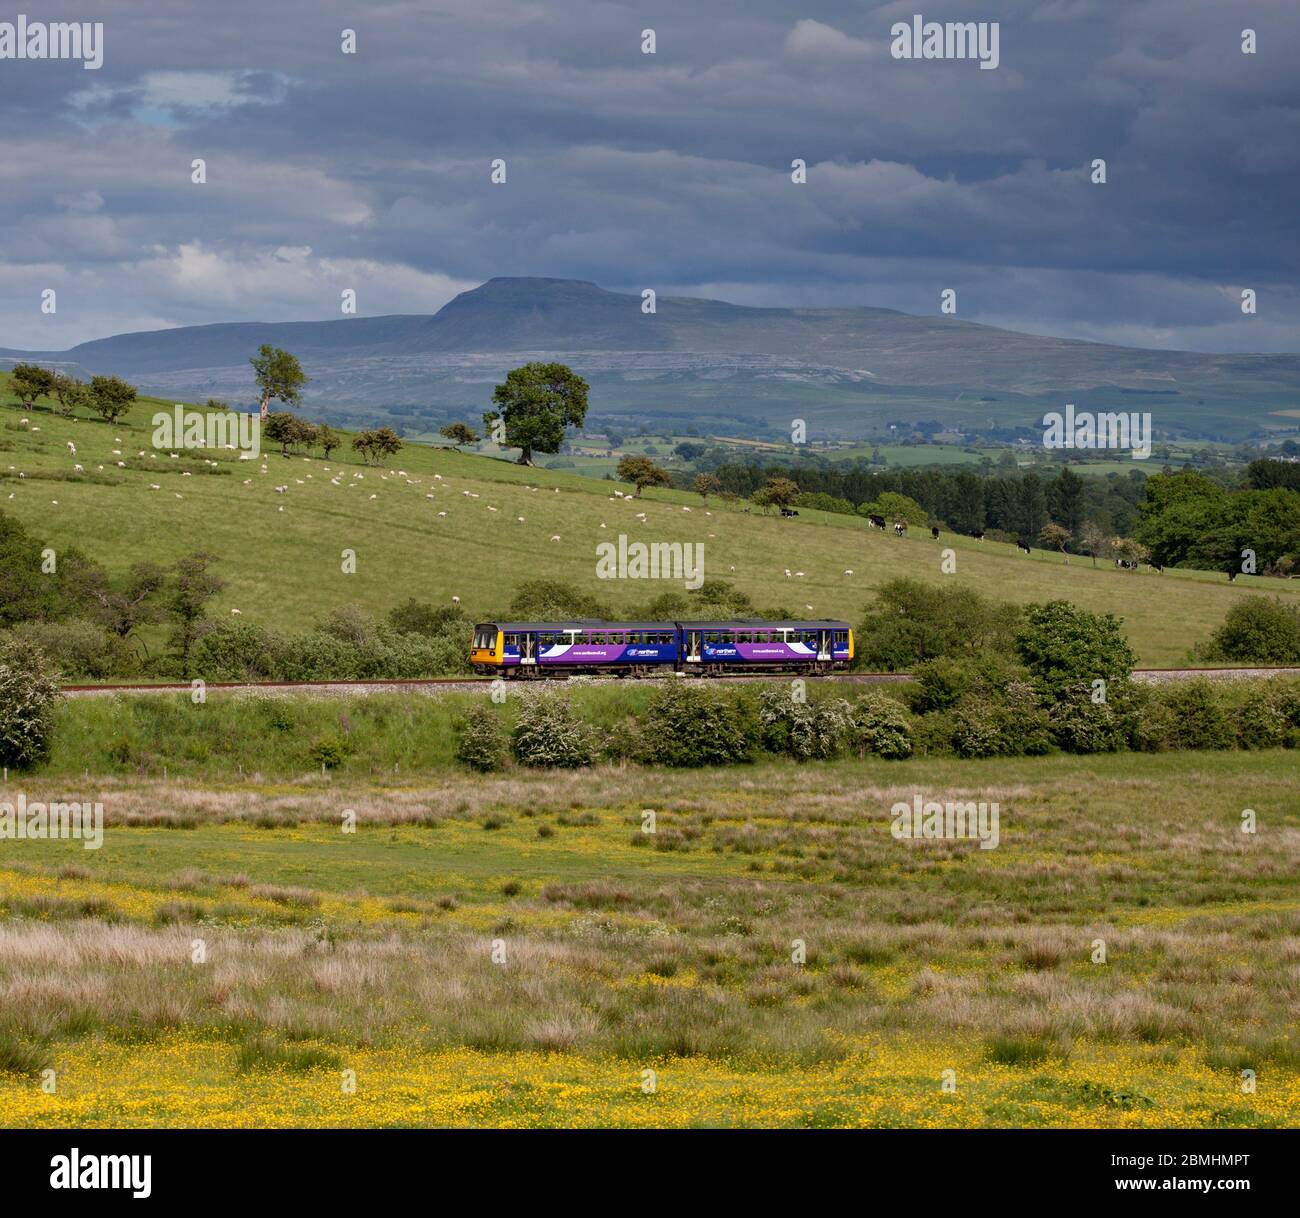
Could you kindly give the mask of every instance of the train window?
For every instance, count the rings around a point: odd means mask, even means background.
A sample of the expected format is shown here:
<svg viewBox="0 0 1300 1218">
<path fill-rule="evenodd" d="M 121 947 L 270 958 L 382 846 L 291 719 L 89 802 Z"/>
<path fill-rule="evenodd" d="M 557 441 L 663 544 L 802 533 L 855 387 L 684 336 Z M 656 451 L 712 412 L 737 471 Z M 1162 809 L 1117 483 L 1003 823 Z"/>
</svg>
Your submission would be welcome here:
<svg viewBox="0 0 1300 1218">
<path fill-rule="evenodd" d="M 518 635 L 511 633 L 507 633 L 504 637 L 504 642 L 507 647 L 517 647 L 518 643 Z"/>
<path fill-rule="evenodd" d="M 834 632 L 834 639 L 836 643 L 842 645 L 847 643 L 847 632 L 838 630 Z"/>
</svg>

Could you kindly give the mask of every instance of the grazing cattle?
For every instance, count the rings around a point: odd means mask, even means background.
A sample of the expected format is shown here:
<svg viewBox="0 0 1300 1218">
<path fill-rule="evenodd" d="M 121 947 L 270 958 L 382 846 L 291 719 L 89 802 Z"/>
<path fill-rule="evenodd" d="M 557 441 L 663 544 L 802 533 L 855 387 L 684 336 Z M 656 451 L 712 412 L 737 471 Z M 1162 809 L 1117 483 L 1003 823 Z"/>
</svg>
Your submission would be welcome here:
<svg viewBox="0 0 1300 1218">
<path fill-rule="evenodd" d="M 896 536 L 902 537 L 905 534 L 907 526 L 905 522 L 897 521 L 893 526 Z"/>
<path fill-rule="evenodd" d="M 799 514 L 797 510 L 785 507 L 781 507 L 780 512 L 781 516 L 786 518 L 797 517 Z"/>
<path fill-rule="evenodd" d="M 1163 574 L 1164 566 L 1162 563 L 1152 561 L 1148 564 L 1151 569 L 1157 573 Z"/>
<path fill-rule="evenodd" d="M 1234 582 L 1237 577 L 1238 572 L 1235 570 L 1231 570 L 1227 572 L 1228 582 Z"/>
<path fill-rule="evenodd" d="M 874 528 L 884 530 L 886 526 L 886 521 L 882 516 L 876 515 L 872 515 L 868 517 L 869 525 Z"/>
<path fill-rule="evenodd" d="M 1031 547 L 1028 540 L 1022 538 L 1017 540 L 1017 549 L 1027 555 L 1031 553 Z"/>
<path fill-rule="evenodd" d="M 940 531 L 938 527 L 932 526 L 931 531 L 932 538 L 935 540 L 938 540 L 940 535 Z"/>
<path fill-rule="evenodd" d="M 982 541 L 985 535 L 984 530 L 980 529 L 972 532 L 971 537 L 978 541 Z"/>
</svg>

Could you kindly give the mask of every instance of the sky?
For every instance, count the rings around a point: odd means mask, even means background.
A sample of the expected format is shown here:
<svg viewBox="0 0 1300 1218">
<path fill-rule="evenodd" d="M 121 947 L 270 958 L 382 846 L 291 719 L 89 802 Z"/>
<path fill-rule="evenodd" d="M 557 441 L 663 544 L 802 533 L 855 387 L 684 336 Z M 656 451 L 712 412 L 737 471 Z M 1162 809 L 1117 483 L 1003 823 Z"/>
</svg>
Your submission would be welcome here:
<svg viewBox="0 0 1300 1218">
<path fill-rule="evenodd" d="M 1300 5 L 1291 0 L 910 0 L 906 3 L 656 2 L 213 0 L 8 0 L 0 20 L 103 22 L 103 63 L 0 58 L 0 347 L 55 350 L 114 333 L 225 321 L 339 318 L 343 291 L 355 291 L 358 314 L 428 313 L 494 275 L 588 279 L 613 290 L 703 296 L 760 306 L 880 306 L 935 315 L 945 288 L 955 292 L 957 317 L 1041 334 L 1198 351 L 1300 351 Z M 917 14 L 925 20 L 998 22 L 998 61 L 895 58 L 890 27 Z M 1242 314 L 1242 290 L 1256 292 L 1257 313 Z M 1255 30 L 1256 53 L 1242 53 L 1242 30 Z M 1106 161 L 1106 182 L 1092 182 L 1096 158 Z M 791 180 L 794 160 L 806 163 L 806 182 Z M 344 30 L 355 30 L 355 53 L 344 53 Z M 496 159 L 505 161 L 505 182 L 491 181 Z"/>
</svg>

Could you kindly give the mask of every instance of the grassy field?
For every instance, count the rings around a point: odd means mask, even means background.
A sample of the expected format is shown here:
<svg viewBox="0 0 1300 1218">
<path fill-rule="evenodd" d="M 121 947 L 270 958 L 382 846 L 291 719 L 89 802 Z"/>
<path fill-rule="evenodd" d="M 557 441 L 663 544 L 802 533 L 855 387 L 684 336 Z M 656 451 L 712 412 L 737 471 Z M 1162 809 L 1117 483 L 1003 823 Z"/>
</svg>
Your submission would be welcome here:
<svg viewBox="0 0 1300 1218">
<path fill-rule="evenodd" d="M 312 1125 L 1293 1126 L 1300 1108 L 1300 1049 L 1293 1016 L 1300 993 L 1300 797 L 1291 753 L 762 765 L 735 772 L 679 773 L 603 767 L 583 773 L 184 783 L 128 778 L 28 778 L 27 799 L 98 798 L 108 824 L 100 851 L 69 841 L 4 841 L 0 867 L 0 1111 L 5 1125 Z M 898 840 L 890 834 L 890 805 L 918 794 L 999 801 L 1000 845 Z M 1241 833 L 1243 807 L 1257 811 L 1258 833 Z M 641 832 L 645 808 L 656 810 L 655 833 Z"/>
<path fill-rule="evenodd" d="M 471 616 L 500 613 L 521 581 L 538 576 L 560 579 L 628 611 L 672 584 L 596 579 L 595 546 L 625 533 L 631 540 L 703 543 L 706 576 L 732 581 L 763 607 L 857 620 L 875 587 L 894 575 L 954 581 L 995 597 L 1023 601 L 1063 598 L 1121 616 L 1143 664 L 1175 665 L 1220 622 L 1234 599 L 1263 589 L 1288 598 L 1300 597 L 1295 584 L 1244 576 L 1229 586 L 1221 574 L 1195 572 L 1131 573 L 1038 551 L 1026 558 L 1012 547 L 945 535 L 937 545 L 927 535 L 901 539 L 871 531 L 863 520 L 807 510 L 796 521 L 767 517 L 669 490 L 647 491 L 642 501 L 614 498 L 611 483 L 410 444 L 388 468 L 366 467 L 349 448 L 329 461 L 264 454 L 260 461 L 237 461 L 233 452 L 168 454 L 151 448 L 151 416 L 170 404 L 146 400 L 116 426 L 85 418 L 75 421 L 9 404 L 0 406 L 0 506 L 57 549 L 76 545 L 115 572 L 139 561 L 169 562 L 198 547 L 214 553 L 229 587 L 214 601 L 214 612 L 284 630 L 302 629 L 340 604 L 359 603 L 379 613 L 412 596 L 441 604 L 458 595 Z M 957 553 L 956 574 L 940 573 L 940 549 L 950 545 Z M 343 550 L 356 553 L 356 573 L 342 573 Z"/>
</svg>

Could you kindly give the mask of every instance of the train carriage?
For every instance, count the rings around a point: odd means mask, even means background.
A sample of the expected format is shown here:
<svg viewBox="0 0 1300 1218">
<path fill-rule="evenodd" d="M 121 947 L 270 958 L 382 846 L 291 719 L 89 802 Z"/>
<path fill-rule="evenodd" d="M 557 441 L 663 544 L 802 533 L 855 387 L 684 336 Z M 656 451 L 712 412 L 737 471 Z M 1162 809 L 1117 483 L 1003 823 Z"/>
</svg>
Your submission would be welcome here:
<svg viewBox="0 0 1300 1218">
<path fill-rule="evenodd" d="M 722 675 L 740 672 L 827 672 L 848 667 L 855 650 L 850 624 L 835 620 L 805 621 L 773 621 L 749 620 L 669 622 L 609 622 L 589 619 L 561 622 L 489 622 L 476 625 L 470 655 L 472 668 L 479 673 L 527 679 L 598 672 L 637 677 L 676 671 L 685 675 Z"/>
<path fill-rule="evenodd" d="M 847 622 L 834 620 L 804 621 L 768 621 L 747 620 L 679 622 L 684 669 L 719 675 L 729 672 L 800 671 L 820 672 L 846 668 L 853 657 L 852 630 Z"/>
<path fill-rule="evenodd" d="M 589 619 L 554 623 L 502 622 L 477 625 L 470 658 L 474 671 L 521 677 L 539 677 L 589 672 L 614 672 L 630 675 L 648 675 L 661 668 L 673 669 L 678 659 L 678 632 L 674 622 L 606 622 Z"/>
</svg>

